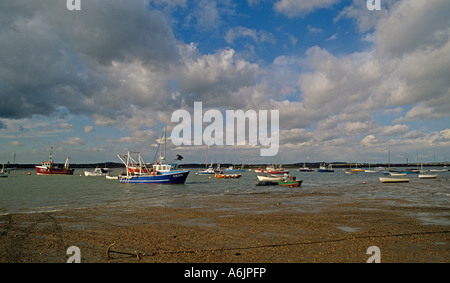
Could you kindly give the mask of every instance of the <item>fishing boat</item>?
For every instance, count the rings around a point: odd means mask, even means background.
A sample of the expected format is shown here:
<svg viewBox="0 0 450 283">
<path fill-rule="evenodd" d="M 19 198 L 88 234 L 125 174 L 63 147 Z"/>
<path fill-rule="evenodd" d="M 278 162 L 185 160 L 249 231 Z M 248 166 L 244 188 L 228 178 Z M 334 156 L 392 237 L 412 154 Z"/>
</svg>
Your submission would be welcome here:
<svg viewBox="0 0 450 283">
<path fill-rule="evenodd" d="M 224 172 L 231 173 L 238 173 L 245 172 L 245 169 L 243 167 L 245 166 L 241 165 L 243 166 L 239 169 L 234 167 L 235 166 L 231 166 L 228 168 L 224 169 Z"/>
<path fill-rule="evenodd" d="M 152 166 L 147 167 L 147 166 L 140 156 L 140 154 L 136 154 L 136 156 L 131 156 L 129 151 L 129 153 L 124 155 L 118 155 L 119 159 L 124 163 L 126 159 L 128 163 L 126 167 L 128 172 L 132 175 L 134 175 L 147 174 L 152 172 Z"/>
<path fill-rule="evenodd" d="M 431 175 L 427 174 L 419 174 L 418 177 L 420 179 L 432 179 L 437 178 L 438 175 L 436 174 Z"/>
<path fill-rule="evenodd" d="M 52 152 L 50 152 L 49 157 L 49 161 L 47 161 L 41 162 L 41 165 L 37 165 L 35 166 L 37 174 L 38 175 L 73 175 L 74 171 L 74 169 L 70 169 L 69 166 L 70 157 L 67 157 L 64 165 L 61 169 L 58 165 L 54 164 L 52 157 Z"/>
<path fill-rule="evenodd" d="M 109 174 L 108 170 L 105 168 L 100 168 L 96 167 L 93 171 L 84 171 L 85 176 L 105 176 Z"/>
<path fill-rule="evenodd" d="M 302 181 L 303 180 L 283 180 L 285 181 L 280 181 L 279 180 L 278 185 L 285 187 L 299 187 L 301 185 Z"/>
<path fill-rule="evenodd" d="M 286 170 L 284 169 L 280 166 L 275 166 L 277 167 L 272 166 L 268 166 L 264 172 L 272 175 L 280 175 L 289 174 L 289 170 Z"/>
<path fill-rule="evenodd" d="M 327 166 L 324 165 L 326 164 L 321 164 L 323 165 L 320 165 L 317 171 L 318 172 L 334 172 L 333 168 L 332 170 L 332 165 L 330 164 Z"/>
<path fill-rule="evenodd" d="M 241 174 L 240 173 L 232 174 L 216 173 L 215 176 L 217 179 L 221 179 L 236 178 L 240 178 L 241 176 Z"/>
<path fill-rule="evenodd" d="M 143 160 L 139 152 L 128 152 L 128 154 L 122 156 L 118 155 L 119 158 L 126 167 L 126 175 L 119 176 L 119 183 L 124 183 L 156 184 L 184 184 L 189 174 L 190 170 L 178 170 L 176 163 L 168 164 L 162 162 L 166 162 L 166 140 L 167 126 L 164 131 L 164 152 L 162 157 L 160 154 L 159 161 L 154 162 L 149 169 Z M 130 154 L 135 155 L 140 165 L 139 171 L 134 174 L 130 173 L 129 167 L 133 159 Z M 177 154 L 175 160 L 181 161 L 183 157 Z M 159 145 L 155 155 L 158 153 Z"/>
<path fill-rule="evenodd" d="M 137 158 L 141 160 L 140 153 L 138 152 L 129 152 L 125 155 L 128 159 L 123 160 L 122 156 L 118 155 L 118 156 L 127 168 L 126 175 L 119 176 L 119 183 L 128 183 L 151 184 L 184 184 L 189 173 L 189 170 L 176 170 L 176 164 L 162 164 L 156 161 L 152 166 L 151 170 L 145 166 L 146 172 L 148 173 L 144 173 L 142 169 L 138 174 L 131 174 L 128 168 L 130 162 L 131 154 L 137 155 Z"/>
<path fill-rule="evenodd" d="M 314 169 L 307 167 L 306 166 L 305 162 L 303 165 L 304 166 L 298 169 L 299 172 L 314 172 Z"/>
<path fill-rule="evenodd" d="M 394 183 L 409 182 L 410 179 L 406 178 L 395 178 L 383 177 L 379 177 L 379 180 L 383 183 Z"/>
<path fill-rule="evenodd" d="M 289 170 L 279 169 L 271 169 L 273 170 L 269 170 L 268 173 L 272 175 L 281 175 L 288 174 L 289 172 Z"/>
</svg>

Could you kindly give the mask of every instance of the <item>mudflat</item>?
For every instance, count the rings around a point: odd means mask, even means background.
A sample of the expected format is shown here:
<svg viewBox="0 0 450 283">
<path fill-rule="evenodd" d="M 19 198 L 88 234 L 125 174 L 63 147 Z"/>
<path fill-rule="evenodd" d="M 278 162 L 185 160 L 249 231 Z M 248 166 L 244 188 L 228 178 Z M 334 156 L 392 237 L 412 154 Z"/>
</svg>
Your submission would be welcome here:
<svg viewBox="0 0 450 283">
<path fill-rule="evenodd" d="M 80 261 L 84 263 L 283 263 L 364 263 L 376 258 L 381 262 L 404 263 L 412 262 L 425 263 L 444 263 L 450 261 L 450 229 L 448 225 L 449 208 L 438 207 L 398 205 L 402 200 L 357 199 L 344 202 L 336 201 L 333 195 L 315 196 L 330 200 L 321 202 L 320 206 L 313 204 L 301 204 L 301 198 L 306 198 L 306 194 L 291 194 L 279 195 L 261 194 L 210 196 L 199 199 L 195 206 L 160 207 L 103 207 L 28 214 L 8 214 L 0 216 L 0 262 L 13 263 L 17 262 L 64 263 L 73 255 L 67 248 L 74 246 L 79 249 Z M 378 247 L 379 253 L 370 251 L 369 247 Z M 420 218 L 424 215 L 432 217 Z"/>
</svg>

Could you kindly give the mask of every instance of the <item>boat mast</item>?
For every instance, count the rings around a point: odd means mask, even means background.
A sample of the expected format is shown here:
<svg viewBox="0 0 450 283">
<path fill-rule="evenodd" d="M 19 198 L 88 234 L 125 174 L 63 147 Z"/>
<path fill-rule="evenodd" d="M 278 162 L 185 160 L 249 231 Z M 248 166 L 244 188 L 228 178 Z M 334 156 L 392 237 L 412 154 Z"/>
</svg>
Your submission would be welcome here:
<svg viewBox="0 0 450 283">
<path fill-rule="evenodd" d="M 164 135 L 164 162 L 166 162 L 166 139 L 167 129 L 167 125 L 165 126 Z"/>
<path fill-rule="evenodd" d="M 52 155 L 53 147 L 52 145 L 51 150 L 49 154 L 49 163 L 53 163 Z"/>
<path fill-rule="evenodd" d="M 390 150 L 388 150 L 388 172 L 390 172 Z"/>
</svg>

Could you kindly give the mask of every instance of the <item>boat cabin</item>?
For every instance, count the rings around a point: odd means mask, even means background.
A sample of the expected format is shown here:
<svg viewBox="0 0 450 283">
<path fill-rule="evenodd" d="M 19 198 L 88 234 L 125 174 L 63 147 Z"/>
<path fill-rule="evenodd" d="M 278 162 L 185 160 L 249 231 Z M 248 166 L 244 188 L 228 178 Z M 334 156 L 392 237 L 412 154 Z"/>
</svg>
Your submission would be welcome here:
<svg viewBox="0 0 450 283">
<path fill-rule="evenodd" d="M 155 172 L 168 172 L 172 171 L 172 170 L 177 168 L 177 165 L 175 164 L 162 164 L 156 163 L 152 165 L 154 173 Z"/>
</svg>

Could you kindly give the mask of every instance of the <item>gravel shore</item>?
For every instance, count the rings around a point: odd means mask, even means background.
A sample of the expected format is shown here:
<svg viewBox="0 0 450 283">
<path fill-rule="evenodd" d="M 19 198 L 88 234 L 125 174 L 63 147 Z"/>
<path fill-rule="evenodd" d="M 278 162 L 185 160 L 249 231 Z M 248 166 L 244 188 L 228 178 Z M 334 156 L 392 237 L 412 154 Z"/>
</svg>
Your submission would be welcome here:
<svg viewBox="0 0 450 283">
<path fill-rule="evenodd" d="M 67 261 L 73 253 L 67 254 L 67 249 L 73 245 L 79 248 L 81 262 L 86 263 L 297 263 L 364 263 L 374 255 L 382 262 L 405 263 L 409 262 L 432 263 L 450 263 L 450 228 L 446 223 L 421 221 L 418 215 L 449 215 L 450 208 L 402 206 L 397 205 L 401 200 L 369 200 L 361 199 L 343 203 L 332 201 L 320 207 L 312 205 L 299 206 L 296 200 L 304 198 L 304 194 L 269 195 L 255 194 L 251 195 L 230 195 L 200 198 L 196 207 L 152 207 L 148 208 L 122 207 L 109 208 L 105 207 L 29 214 L 9 214 L 0 216 L 0 262 L 62 263 Z M 379 248 L 380 254 L 367 254 L 368 248 L 374 246 Z"/>
</svg>

